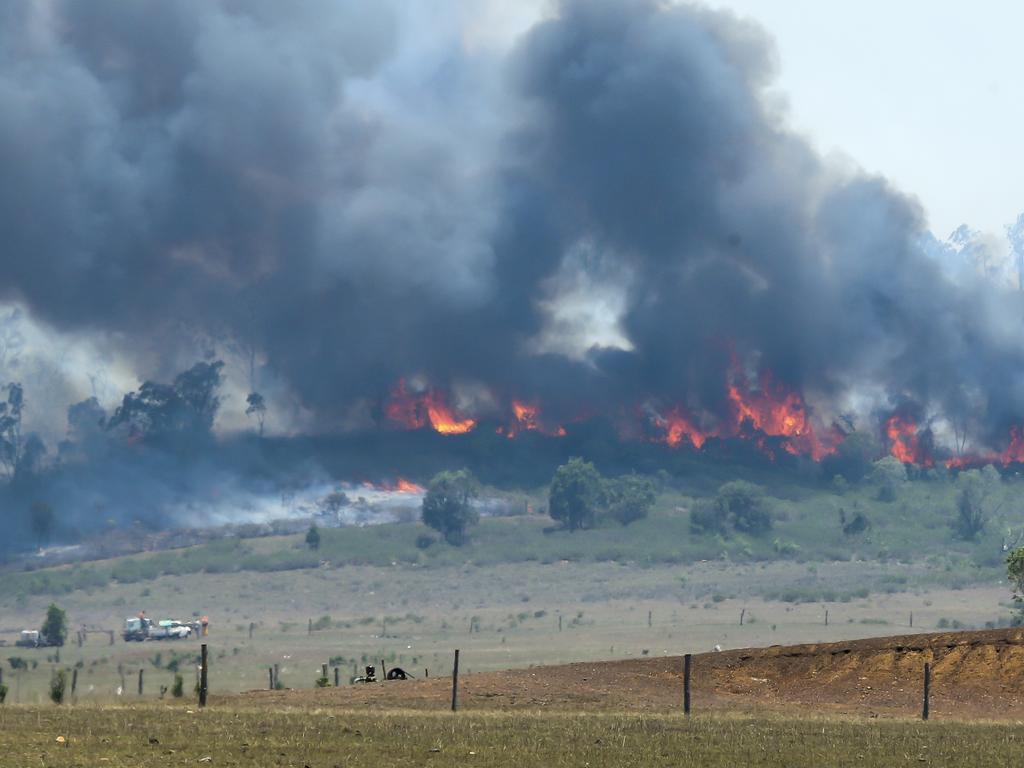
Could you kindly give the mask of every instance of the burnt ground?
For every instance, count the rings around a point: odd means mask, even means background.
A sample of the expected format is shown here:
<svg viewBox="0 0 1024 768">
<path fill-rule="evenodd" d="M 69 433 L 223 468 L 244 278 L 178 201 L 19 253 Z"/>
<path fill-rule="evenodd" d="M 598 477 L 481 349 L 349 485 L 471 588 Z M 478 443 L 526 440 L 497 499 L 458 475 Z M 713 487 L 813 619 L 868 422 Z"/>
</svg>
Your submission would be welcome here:
<svg viewBox="0 0 1024 768">
<path fill-rule="evenodd" d="M 699 654 L 693 656 L 692 697 L 694 711 L 794 711 L 891 717 L 915 716 L 921 709 L 924 662 L 932 663 L 931 711 L 934 718 L 1024 720 L 1024 628 L 882 637 L 845 642 L 747 649 Z M 524 709 L 528 710 L 669 712 L 681 710 L 683 659 L 677 656 L 608 662 L 596 662 L 460 675 L 459 707 L 467 711 Z M 258 706 L 363 709 L 401 708 L 443 710 L 450 705 L 451 677 L 432 678 L 303 691 L 253 691 L 239 696 L 244 703 Z"/>
</svg>

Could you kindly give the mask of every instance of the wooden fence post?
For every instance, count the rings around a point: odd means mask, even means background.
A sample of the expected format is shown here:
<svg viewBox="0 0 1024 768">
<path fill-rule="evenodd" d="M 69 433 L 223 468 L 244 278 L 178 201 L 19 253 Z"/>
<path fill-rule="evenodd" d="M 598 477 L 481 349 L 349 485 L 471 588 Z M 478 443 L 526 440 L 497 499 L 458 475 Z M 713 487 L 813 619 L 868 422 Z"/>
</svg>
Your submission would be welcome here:
<svg viewBox="0 0 1024 768">
<path fill-rule="evenodd" d="M 913 613 L 911 610 L 909 618 L 909 625 L 912 629 L 913 625 Z"/>
<path fill-rule="evenodd" d="M 269 666 L 268 671 L 268 676 L 269 690 L 275 690 L 274 668 Z"/>
<path fill-rule="evenodd" d="M 340 684 L 340 668 L 336 666 L 334 668 L 334 686 L 339 688 Z"/>
<path fill-rule="evenodd" d="M 381 682 L 385 681 L 387 678 L 387 669 L 385 664 L 385 660 L 381 659 Z"/>
<path fill-rule="evenodd" d="M 930 702 L 930 684 L 931 670 L 930 665 L 927 661 L 924 666 L 924 682 L 923 699 L 922 720 L 927 721 L 929 718 Z"/>
<path fill-rule="evenodd" d="M 144 687 L 144 669 L 140 668 L 138 675 L 138 695 L 141 696 L 143 695 Z"/>
<path fill-rule="evenodd" d="M 692 654 L 688 653 L 684 655 L 684 702 L 684 714 L 689 717 L 691 710 L 691 674 Z"/>
<path fill-rule="evenodd" d="M 280 683 L 279 676 L 279 666 L 276 662 L 273 666 L 273 681 L 274 689 L 277 689 Z"/>
<path fill-rule="evenodd" d="M 255 625 L 252 621 L 249 625 L 248 635 L 249 639 L 252 639 Z"/>
<path fill-rule="evenodd" d="M 745 609 L 744 607 L 741 611 L 739 625 L 743 626 L 744 623 Z"/>
<path fill-rule="evenodd" d="M 201 663 L 199 697 L 199 707 L 205 707 L 207 702 L 208 684 L 208 646 L 204 642 L 201 646 Z"/>
<path fill-rule="evenodd" d="M 648 627 L 652 627 L 652 612 L 653 611 L 649 610 L 648 615 Z"/>
<path fill-rule="evenodd" d="M 311 636 L 313 629 L 313 623 L 311 617 L 309 620 L 308 618 L 308 623 L 307 634 Z"/>
<path fill-rule="evenodd" d="M 558 631 L 561 632 L 562 630 L 562 617 L 563 616 L 559 615 L 558 620 Z"/>
<path fill-rule="evenodd" d="M 77 688 L 78 668 L 76 667 L 72 669 L 71 692 L 73 698 Z M 0 675 L 0 683 L 2 683 L 2 675 Z"/>
<path fill-rule="evenodd" d="M 829 622 L 829 612 L 827 608 L 825 611 L 825 626 L 828 626 Z"/>
<path fill-rule="evenodd" d="M 452 696 L 451 708 L 453 712 L 457 711 L 458 699 L 457 701 L 458 687 L 459 657 L 461 653 L 456 648 L 454 656 Z"/>
</svg>

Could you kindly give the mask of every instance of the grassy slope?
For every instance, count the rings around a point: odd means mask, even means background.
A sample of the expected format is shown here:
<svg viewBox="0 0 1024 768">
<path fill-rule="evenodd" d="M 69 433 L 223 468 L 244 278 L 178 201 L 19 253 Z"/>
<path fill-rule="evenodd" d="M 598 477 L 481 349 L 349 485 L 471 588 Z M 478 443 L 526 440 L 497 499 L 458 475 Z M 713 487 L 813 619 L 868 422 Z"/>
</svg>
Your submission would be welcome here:
<svg viewBox="0 0 1024 768">
<path fill-rule="evenodd" d="M 0 572 L 0 588 L 12 595 L 61 594 L 80 588 L 100 588 L 112 581 L 135 583 L 159 577 L 199 572 L 278 571 L 340 565 L 389 565 L 395 562 L 432 567 L 527 562 L 551 563 L 564 560 L 588 562 L 613 561 L 641 565 L 693 563 L 702 560 L 762 561 L 784 559 L 806 562 L 872 560 L 927 563 L 941 582 L 954 587 L 997 578 L 1003 566 L 999 535 L 1008 525 L 1024 525 L 1024 516 L 1013 503 L 1018 481 L 1003 483 L 1001 512 L 976 543 L 955 539 L 950 526 L 953 515 L 956 487 L 946 481 L 918 482 L 904 484 L 894 502 L 877 501 L 877 489 L 869 484 L 840 494 L 796 484 L 772 487 L 769 501 L 776 520 L 774 530 L 764 537 L 695 535 L 690 531 L 688 510 L 694 499 L 675 489 L 663 492 L 649 517 L 624 529 L 613 524 L 582 532 L 551 531 L 551 520 L 540 515 L 484 520 L 472 531 L 470 543 L 459 549 L 438 543 L 421 550 L 416 541 L 428 530 L 416 522 L 323 531 L 321 549 L 309 551 L 299 536 L 241 540 L 224 540 L 185 549 L 132 556 L 104 562 L 24 573 Z M 845 537 L 838 522 L 840 509 L 865 512 L 873 525 L 866 534 Z M 863 587 L 850 587 L 852 597 L 863 593 Z"/>
<path fill-rule="evenodd" d="M 147 706 L 136 708 L 0 708 L 0 752 L 11 765 L 69 766 L 100 765 L 115 768 L 207 764 L 221 766 L 346 766 L 350 768 L 423 765 L 438 766 L 703 766 L 707 768 L 743 766 L 856 766 L 865 768 L 910 765 L 1002 766 L 1018 764 L 1024 735 L 1019 727 L 1002 725 L 730 717 L 697 717 L 687 721 L 679 716 L 544 714 L 434 714 L 342 712 L 275 712 L 220 709 L 216 703 L 201 713 L 184 707 Z"/>
</svg>

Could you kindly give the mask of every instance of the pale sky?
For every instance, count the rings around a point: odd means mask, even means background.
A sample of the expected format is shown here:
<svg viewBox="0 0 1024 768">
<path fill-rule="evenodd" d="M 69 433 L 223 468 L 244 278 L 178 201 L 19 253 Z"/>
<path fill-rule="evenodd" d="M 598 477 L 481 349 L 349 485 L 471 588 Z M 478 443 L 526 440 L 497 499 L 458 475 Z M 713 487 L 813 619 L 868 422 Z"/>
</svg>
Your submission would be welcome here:
<svg viewBox="0 0 1024 768">
<path fill-rule="evenodd" d="M 778 89 L 789 98 L 793 126 L 810 137 L 821 152 L 841 152 L 869 171 L 886 175 L 902 190 L 916 195 L 925 207 L 933 233 L 944 239 L 960 222 L 997 235 L 1024 210 L 1024 168 L 1020 148 L 1024 126 L 1024 2 L 1006 0 L 711 0 L 706 3 L 759 21 L 776 40 L 780 61 Z"/>
</svg>

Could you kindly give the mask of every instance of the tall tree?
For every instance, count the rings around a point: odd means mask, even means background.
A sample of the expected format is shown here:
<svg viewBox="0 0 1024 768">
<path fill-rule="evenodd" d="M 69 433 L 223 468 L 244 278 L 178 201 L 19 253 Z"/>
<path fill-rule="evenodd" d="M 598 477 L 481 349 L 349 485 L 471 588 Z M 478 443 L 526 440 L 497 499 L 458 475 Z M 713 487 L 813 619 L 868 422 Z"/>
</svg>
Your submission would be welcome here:
<svg viewBox="0 0 1024 768">
<path fill-rule="evenodd" d="M 13 479 L 21 464 L 23 447 L 22 428 L 22 416 L 24 405 L 23 387 L 17 383 L 11 383 L 3 386 L 0 390 L 6 390 L 6 400 L 0 400 L 0 465 L 8 478 Z"/>
<path fill-rule="evenodd" d="M 552 479 L 549 491 L 549 514 L 555 520 L 560 522 L 571 531 L 593 526 L 601 502 L 602 488 L 602 478 L 593 464 L 575 456 L 557 469 Z"/>
<path fill-rule="evenodd" d="M 992 465 L 988 465 L 980 471 L 975 469 L 961 472 L 957 479 L 958 491 L 956 505 L 956 517 L 953 523 L 953 530 L 959 538 L 969 541 L 975 540 L 984 529 L 989 519 L 999 511 L 1001 503 L 997 501 L 998 492 L 1002 481 L 998 471 Z"/>
<path fill-rule="evenodd" d="M 622 525 L 626 525 L 646 517 L 657 496 L 654 482 L 648 478 L 633 474 L 606 481 L 604 493 L 609 514 Z"/>
<path fill-rule="evenodd" d="M 262 438 L 264 431 L 264 427 L 265 417 L 267 409 L 264 397 L 259 393 L 254 391 L 249 393 L 246 399 L 247 407 L 245 413 L 249 416 L 255 416 L 258 426 L 258 435 Z"/>
<path fill-rule="evenodd" d="M 67 634 L 67 616 L 65 611 L 61 609 L 55 604 L 51 603 L 47 610 L 46 618 L 42 627 L 40 633 L 46 640 L 49 645 L 58 646 L 64 646 Z"/>
<path fill-rule="evenodd" d="M 470 501 L 477 496 L 477 481 L 467 469 L 454 472 L 448 471 L 437 474 L 430 482 L 422 503 L 422 521 L 428 526 L 440 532 L 448 543 L 460 547 L 466 540 L 466 528 L 478 521 L 478 514 L 473 508 Z"/>
<path fill-rule="evenodd" d="M 41 548 L 44 544 L 48 542 L 53 530 L 55 523 L 55 517 L 53 508 L 48 503 L 41 501 L 35 501 L 30 508 L 30 527 L 34 536 L 36 537 L 37 545 Z"/>
<path fill-rule="evenodd" d="M 178 375 L 171 385 L 150 381 L 144 382 L 137 392 L 126 394 L 108 423 L 108 430 L 124 425 L 133 434 L 145 437 L 156 437 L 176 435 L 202 435 L 210 432 L 220 404 L 219 388 L 223 380 L 223 361 L 199 363 Z"/>
</svg>

